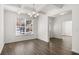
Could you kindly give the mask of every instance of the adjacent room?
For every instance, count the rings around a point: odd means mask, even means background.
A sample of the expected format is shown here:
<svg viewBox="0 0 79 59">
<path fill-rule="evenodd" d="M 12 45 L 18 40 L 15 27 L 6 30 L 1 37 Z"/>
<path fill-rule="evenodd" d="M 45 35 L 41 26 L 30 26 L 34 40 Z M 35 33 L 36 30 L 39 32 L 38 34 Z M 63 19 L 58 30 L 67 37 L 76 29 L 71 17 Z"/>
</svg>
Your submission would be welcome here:
<svg viewBox="0 0 79 59">
<path fill-rule="evenodd" d="M 74 6 L 70 4 L 0 4 L 0 54 L 3 55 L 70 55 L 75 54 L 75 53 L 77 50 L 77 46 L 75 51 L 75 46 L 77 45 L 72 44 L 72 11 L 77 12 L 75 6 Z M 75 10 L 72 10 L 72 6 L 73 6 Z M 77 41 L 76 39 L 75 43 Z M 76 16 L 75 17 L 76 19 Z"/>
</svg>

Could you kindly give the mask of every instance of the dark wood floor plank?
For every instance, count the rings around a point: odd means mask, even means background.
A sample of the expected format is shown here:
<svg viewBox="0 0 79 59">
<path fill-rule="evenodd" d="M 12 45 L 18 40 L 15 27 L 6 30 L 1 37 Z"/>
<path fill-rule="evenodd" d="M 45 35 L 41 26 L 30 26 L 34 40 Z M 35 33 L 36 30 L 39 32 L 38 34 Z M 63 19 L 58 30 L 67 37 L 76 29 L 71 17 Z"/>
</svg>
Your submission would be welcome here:
<svg viewBox="0 0 79 59">
<path fill-rule="evenodd" d="M 67 48 L 66 44 L 63 44 L 63 40 L 61 39 L 57 39 L 53 38 L 55 39 L 50 39 L 50 42 L 48 43 L 44 42 L 44 41 L 36 39 L 23 41 L 19 42 L 12 43 L 6 44 L 5 45 L 1 54 L 4 55 L 71 55 L 72 54 L 71 49 L 67 49 L 71 47 L 72 46 L 68 47 Z M 66 46 L 66 47 L 65 48 L 65 46 Z"/>
</svg>

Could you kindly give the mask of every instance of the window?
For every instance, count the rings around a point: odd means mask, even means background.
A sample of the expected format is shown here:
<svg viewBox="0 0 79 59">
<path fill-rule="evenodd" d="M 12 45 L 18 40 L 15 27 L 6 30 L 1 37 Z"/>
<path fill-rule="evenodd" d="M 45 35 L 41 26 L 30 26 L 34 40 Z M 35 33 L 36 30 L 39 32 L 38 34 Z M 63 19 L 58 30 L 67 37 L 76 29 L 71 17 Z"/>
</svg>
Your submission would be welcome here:
<svg viewBox="0 0 79 59">
<path fill-rule="evenodd" d="M 21 35 L 27 34 L 31 34 L 32 32 L 32 20 L 29 19 L 31 18 L 26 18 L 28 17 L 24 15 L 20 15 L 17 19 L 16 28 L 16 36 Z"/>
</svg>

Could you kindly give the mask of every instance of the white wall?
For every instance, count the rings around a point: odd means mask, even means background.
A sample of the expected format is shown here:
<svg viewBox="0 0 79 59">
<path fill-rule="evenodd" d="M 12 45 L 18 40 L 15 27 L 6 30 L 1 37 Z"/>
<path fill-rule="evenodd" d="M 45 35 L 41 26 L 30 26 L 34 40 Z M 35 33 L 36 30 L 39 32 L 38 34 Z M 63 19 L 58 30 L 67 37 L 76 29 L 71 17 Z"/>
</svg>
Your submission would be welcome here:
<svg viewBox="0 0 79 59">
<path fill-rule="evenodd" d="M 52 38 L 55 37 L 56 38 L 63 39 L 63 44 L 67 44 L 64 46 L 68 48 L 67 49 L 71 50 L 72 48 L 72 14 L 70 13 L 71 14 L 61 15 L 63 16 L 58 16 L 55 18 L 49 18 L 49 27 L 51 27 L 49 31 L 50 36 L 48 37 Z"/>
<path fill-rule="evenodd" d="M 4 10 L 1 4 L 0 7 L 0 54 L 4 45 Z"/>
<path fill-rule="evenodd" d="M 73 23 L 73 30 L 71 31 L 73 31 L 72 44 L 72 51 L 77 52 L 75 53 L 79 53 L 79 4 L 75 5 L 73 5 L 72 13 L 73 11 L 72 15 Z"/>
<path fill-rule="evenodd" d="M 38 22 L 38 39 L 42 40 L 46 42 L 50 41 L 49 40 L 48 35 L 48 17 L 45 15 L 40 15 Z"/>
<path fill-rule="evenodd" d="M 54 17 L 48 17 L 49 25 L 49 38 L 52 38 L 54 36 L 53 33 L 54 21 L 55 20 Z"/>
<path fill-rule="evenodd" d="M 5 18 L 5 23 L 4 21 L 5 27 L 5 42 L 8 43 L 19 41 L 31 39 L 37 38 L 37 29 L 38 23 L 37 25 L 37 20 L 38 19 L 34 20 L 33 29 L 34 35 L 30 35 L 26 36 L 28 35 L 21 36 L 17 36 L 16 38 L 16 26 L 17 14 L 13 12 L 9 11 L 5 11 L 5 16 L 4 14 Z"/>
<path fill-rule="evenodd" d="M 14 41 L 16 38 L 16 24 L 17 14 L 12 12 L 6 11 L 4 13 L 4 32 L 5 36 L 4 34 L 5 41 L 6 43 Z"/>
<path fill-rule="evenodd" d="M 52 26 L 53 24 L 52 28 L 54 29 L 51 30 L 52 34 L 51 37 L 53 37 L 62 38 L 62 34 L 63 35 L 73 36 L 69 34 L 72 34 L 72 28 L 70 27 L 65 24 L 65 22 L 70 22 L 71 21 L 72 22 L 72 14 L 70 13 L 65 15 L 59 16 L 57 16 L 54 20 L 52 19 L 53 20 L 52 23 L 53 21 Z M 68 34 L 68 33 L 70 30 L 71 32 Z M 71 25 L 70 26 L 73 24 L 71 23 Z M 66 29 L 66 27 L 67 27 L 67 28 Z"/>
<path fill-rule="evenodd" d="M 62 28 L 63 32 L 63 36 L 64 35 L 72 36 L 72 21 L 65 21 L 67 22 L 63 22 Z"/>
</svg>

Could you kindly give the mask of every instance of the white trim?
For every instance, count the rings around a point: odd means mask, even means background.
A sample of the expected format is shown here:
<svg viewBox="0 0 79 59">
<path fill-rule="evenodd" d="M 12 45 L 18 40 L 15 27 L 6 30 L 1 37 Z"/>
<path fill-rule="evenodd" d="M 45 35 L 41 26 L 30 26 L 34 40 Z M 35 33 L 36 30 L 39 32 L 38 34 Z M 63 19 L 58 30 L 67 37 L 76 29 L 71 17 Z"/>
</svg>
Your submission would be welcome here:
<svg viewBox="0 0 79 59">
<path fill-rule="evenodd" d="M 0 47 L 0 55 L 3 49 L 4 45 L 3 43 Z"/>
</svg>

